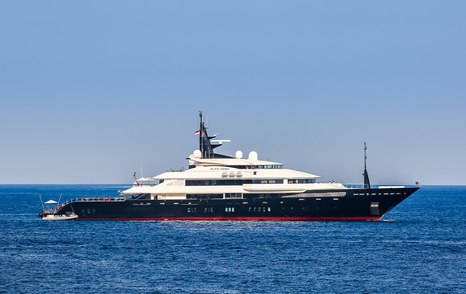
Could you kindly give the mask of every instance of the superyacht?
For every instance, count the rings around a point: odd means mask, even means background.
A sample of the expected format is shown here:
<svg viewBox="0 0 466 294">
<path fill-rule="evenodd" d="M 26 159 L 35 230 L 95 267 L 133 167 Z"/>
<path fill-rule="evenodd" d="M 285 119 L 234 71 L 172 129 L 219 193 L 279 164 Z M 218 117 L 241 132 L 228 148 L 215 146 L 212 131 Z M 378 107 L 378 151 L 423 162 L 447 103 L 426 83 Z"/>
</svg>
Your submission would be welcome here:
<svg viewBox="0 0 466 294">
<path fill-rule="evenodd" d="M 364 146 L 364 184 L 357 187 L 344 185 L 340 183 L 319 181 L 319 176 L 310 173 L 284 168 L 282 163 L 259 159 L 258 153 L 252 151 L 245 157 L 241 151 L 236 152 L 235 156 L 226 156 L 213 151 L 229 140 L 218 140 L 213 136 L 209 136 L 201 112 L 199 130 L 195 132 L 199 137 L 199 147 L 188 158 L 188 169 L 180 171 L 168 171 L 154 177 L 136 179 L 131 187 L 121 192 L 118 197 L 92 197 L 72 199 L 58 205 L 52 214 L 57 216 L 75 214 L 79 220 L 241 220 L 332 221 L 363 221 L 380 220 L 384 215 L 417 190 L 419 186 L 371 186 L 366 166 L 366 146 Z"/>
</svg>

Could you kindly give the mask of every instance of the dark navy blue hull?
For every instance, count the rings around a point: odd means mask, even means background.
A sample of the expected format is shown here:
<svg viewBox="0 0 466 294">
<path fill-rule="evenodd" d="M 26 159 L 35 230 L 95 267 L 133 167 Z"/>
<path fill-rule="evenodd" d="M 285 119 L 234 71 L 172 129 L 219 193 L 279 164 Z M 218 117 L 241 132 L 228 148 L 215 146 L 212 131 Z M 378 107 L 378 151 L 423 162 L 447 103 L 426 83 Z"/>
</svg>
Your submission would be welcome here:
<svg viewBox="0 0 466 294">
<path fill-rule="evenodd" d="M 120 199 L 106 198 L 91 198 L 76 200 L 65 204 L 55 214 L 61 214 L 74 212 L 78 215 L 80 220 L 212 220 L 377 220 L 413 193 L 420 188 L 407 188 L 352 189 L 325 191 L 309 191 L 302 194 L 273 197 L 235 199 L 183 200 Z"/>
</svg>

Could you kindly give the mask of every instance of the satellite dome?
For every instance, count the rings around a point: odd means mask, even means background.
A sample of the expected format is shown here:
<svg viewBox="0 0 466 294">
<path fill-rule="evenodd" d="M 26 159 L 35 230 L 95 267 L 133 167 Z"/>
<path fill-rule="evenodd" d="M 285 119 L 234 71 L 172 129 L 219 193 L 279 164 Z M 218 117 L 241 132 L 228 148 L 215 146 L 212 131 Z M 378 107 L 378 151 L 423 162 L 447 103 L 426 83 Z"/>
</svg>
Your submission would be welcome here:
<svg viewBox="0 0 466 294">
<path fill-rule="evenodd" d="M 249 154 L 248 159 L 251 160 L 258 160 L 258 153 L 254 151 L 251 151 Z"/>
<path fill-rule="evenodd" d="M 202 158 L 202 154 L 200 150 L 194 150 L 193 153 L 193 157 L 196 159 L 200 159 Z"/>
<path fill-rule="evenodd" d="M 236 151 L 235 157 L 237 158 L 235 159 L 240 159 L 244 156 L 243 155 L 242 151 Z"/>
</svg>

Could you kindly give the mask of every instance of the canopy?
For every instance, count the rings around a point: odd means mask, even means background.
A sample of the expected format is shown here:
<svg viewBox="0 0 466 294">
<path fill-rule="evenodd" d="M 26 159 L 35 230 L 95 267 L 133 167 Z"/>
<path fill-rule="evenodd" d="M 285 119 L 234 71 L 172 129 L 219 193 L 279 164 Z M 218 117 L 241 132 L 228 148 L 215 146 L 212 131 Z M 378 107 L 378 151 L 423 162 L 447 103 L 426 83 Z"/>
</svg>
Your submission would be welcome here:
<svg viewBox="0 0 466 294">
<path fill-rule="evenodd" d="M 46 204 L 56 204 L 59 202 L 52 200 L 48 200 L 48 201 L 44 203 Z"/>
<path fill-rule="evenodd" d="M 143 177 L 136 180 L 140 182 L 145 181 L 156 181 L 156 179 L 152 178 L 145 178 Z"/>
</svg>

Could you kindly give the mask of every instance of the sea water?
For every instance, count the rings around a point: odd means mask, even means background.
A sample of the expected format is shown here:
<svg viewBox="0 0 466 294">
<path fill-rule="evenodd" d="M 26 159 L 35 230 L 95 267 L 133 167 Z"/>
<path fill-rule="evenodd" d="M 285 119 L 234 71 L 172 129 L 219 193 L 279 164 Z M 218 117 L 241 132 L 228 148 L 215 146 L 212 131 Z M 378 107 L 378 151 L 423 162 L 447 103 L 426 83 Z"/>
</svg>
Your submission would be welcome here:
<svg viewBox="0 0 466 294">
<path fill-rule="evenodd" d="M 122 185 L 0 185 L 0 293 L 35 293 L 39 292 L 80 293 L 332 293 L 466 293 L 466 186 L 435 186 L 423 187 L 384 217 L 384 222 L 281 222 L 251 221 L 247 222 L 135 221 L 66 221 L 58 222 L 42 221 L 36 214 L 42 210 L 39 193 L 45 201 L 50 199 L 57 200 L 62 194 L 62 200 L 85 196 L 114 196 L 127 187 Z"/>
</svg>

